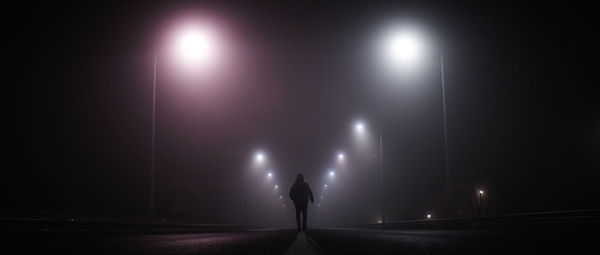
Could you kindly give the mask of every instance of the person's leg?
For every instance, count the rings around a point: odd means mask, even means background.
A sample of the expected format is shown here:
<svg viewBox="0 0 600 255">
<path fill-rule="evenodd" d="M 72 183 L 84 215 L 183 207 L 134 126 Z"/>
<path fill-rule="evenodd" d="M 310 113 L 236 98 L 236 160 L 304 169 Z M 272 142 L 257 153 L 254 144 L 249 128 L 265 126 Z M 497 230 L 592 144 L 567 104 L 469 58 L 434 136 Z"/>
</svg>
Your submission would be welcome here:
<svg viewBox="0 0 600 255">
<path fill-rule="evenodd" d="M 307 211 L 308 205 L 304 205 L 303 209 L 302 207 L 303 219 L 303 230 L 306 230 L 307 228 Z"/>
<path fill-rule="evenodd" d="M 299 231 L 301 230 L 301 226 L 300 217 L 301 206 L 297 205 L 295 205 L 296 214 L 297 230 Z"/>
</svg>

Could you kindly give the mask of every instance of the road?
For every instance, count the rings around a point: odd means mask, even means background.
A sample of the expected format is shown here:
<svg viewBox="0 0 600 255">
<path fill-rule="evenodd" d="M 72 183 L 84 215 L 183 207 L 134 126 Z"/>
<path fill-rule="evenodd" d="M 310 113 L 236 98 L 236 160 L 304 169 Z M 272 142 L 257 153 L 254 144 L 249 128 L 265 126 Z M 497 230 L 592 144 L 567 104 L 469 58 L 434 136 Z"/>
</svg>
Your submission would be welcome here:
<svg viewBox="0 0 600 255">
<path fill-rule="evenodd" d="M 10 254 L 39 254 L 46 253 L 69 254 L 284 254 L 288 255 L 301 254 L 529 254 L 583 253 L 585 249 L 597 250 L 597 236 L 591 231 L 561 230 L 487 231 L 395 230 L 357 229 L 316 229 L 298 235 L 295 230 L 263 230 L 222 233 L 176 234 L 109 234 L 70 232 L 49 232 L 8 234 L 4 232 L 2 250 L 15 250 Z"/>
</svg>

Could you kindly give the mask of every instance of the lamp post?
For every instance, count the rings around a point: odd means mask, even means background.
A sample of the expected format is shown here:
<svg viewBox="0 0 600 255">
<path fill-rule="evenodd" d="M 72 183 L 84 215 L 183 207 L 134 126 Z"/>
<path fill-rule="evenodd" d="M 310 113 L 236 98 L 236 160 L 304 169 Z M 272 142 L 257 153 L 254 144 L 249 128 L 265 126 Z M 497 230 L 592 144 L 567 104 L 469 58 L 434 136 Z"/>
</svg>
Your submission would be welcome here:
<svg viewBox="0 0 600 255">
<path fill-rule="evenodd" d="M 149 204 L 149 208 L 148 221 L 152 222 L 154 215 L 154 183 L 155 161 L 155 154 L 156 132 L 156 125 L 155 127 L 156 119 L 156 97 L 157 75 L 157 54 L 155 50 L 154 57 L 153 80 L 153 90 L 152 113 L 152 138 L 151 143 L 152 141 L 151 148 L 152 146 L 151 155 L 151 166 L 150 177 Z"/>
<path fill-rule="evenodd" d="M 245 188 L 244 197 L 244 208 L 243 206 L 244 214 L 244 222 L 247 226 L 248 222 L 247 211 L 247 203 L 249 190 L 248 179 L 248 170 L 249 166 L 245 166 L 244 171 L 244 184 Z M 266 157 L 264 153 L 259 151 L 255 153 L 254 158 L 254 164 L 256 164 L 261 165 L 265 163 Z M 272 176 L 272 172 L 268 172 L 268 177 Z"/>
<path fill-rule="evenodd" d="M 443 145 L 444 155 L 446 180 L 447 198 L 447 205 L 450 214 L 451 207 L 450 197 L 449 190 L 450 192 L 449 181 L 449 173 L 448 150 L 447 126 L 446 94 L 445 91 L 444 63 L 443 52 L 440 46 L 439 52 L 440 62 L 440 73 L 442 97 L 443 119 Z M 450 216 L 452 215 L 447 215 Z"/>
<path fill-rule="evenodd" d="M 381 220 L 380 220 L 382 224 L 385 223 L 385 204 L 384 200 L 385 194 L 384 183 L 383 160 L 383 145 L 382 147 L 383 136 L 381 132 L 379 134 L 379 160 L 380 182 L 380 210 Z M 359 136 L 360 135 L 364 135 L 365 129 L 365 124 L 362 122 L 357 122 L 355 125 L 355 129 Z M 356 176 L 358 176 L 358 168 L 356 171 Z M 358 204 L 356 207 L 358 208 Z"/>
<path fill-rule="evenodd" d="M 411 29 L 404 28 L 401 30 L 391 30 L 384 39 L 384 44 L 382 48 L 383 57 L 388 60 L 391 64 L 402 66 L 408 66 L 417 61 L 425 43 L 415 31 Z M 450 214 L 450 205 L 451 207 L 449 191 L 449 167 L 448 144 L 446 95 L 444 61 L 444 53 L 441 46 L 438 48 L 439 58 L 442 101 L 443 123 L 443 148 L 444 160 L 445 178 L 447 201 L 448 214 Z"/>
<path fill-rule="evenodd" d="M 191 61 L 195 63 L 209 64 L 210 60 L 216 57 L 215 52 L 217 41 L 215 36 L 205 27 L 198 25 L 184 27 L 174 38 L 175 40 L 173 45 L 182 59 L 180 60 Z M 155 187 L 156 151 L 156 119 L 157 97 L 157 76 L 158 54 L 158 50 L 154 50 L 154 56 L 153 79 L 152 110 L 152 119 L 151 160 L 149 184 L 149 206 L 148 219 L 151 223 L 154 218 Z"/>
</svg>

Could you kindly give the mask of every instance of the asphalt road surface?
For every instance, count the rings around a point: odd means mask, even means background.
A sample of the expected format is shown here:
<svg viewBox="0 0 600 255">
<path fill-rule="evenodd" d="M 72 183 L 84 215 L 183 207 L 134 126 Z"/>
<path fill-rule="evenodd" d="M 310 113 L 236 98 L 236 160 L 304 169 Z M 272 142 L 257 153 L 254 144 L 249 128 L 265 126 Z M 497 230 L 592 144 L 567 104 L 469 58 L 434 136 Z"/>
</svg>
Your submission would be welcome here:
<svg viewBox="0 0 600 255">
<path fill-rule="evenodd" d="M 61 232 L 22 233 L 5 235 L 2 239 L 3 254 L 218 254 L 283 254 L 287 255 L 302 254 L 529 254 L 580 254 L 597 253 L 599 239 L 594 230 L 582 231 L 553 229 L 517 231 L 447 231 L 425 230 L 377 230 L 355 229 L 316 229 L 299 234 L 294 230 L 264 230 L 223 233 L 177 234 L 105 234 L 73 232 L 69 233 Z"/>
</svg>

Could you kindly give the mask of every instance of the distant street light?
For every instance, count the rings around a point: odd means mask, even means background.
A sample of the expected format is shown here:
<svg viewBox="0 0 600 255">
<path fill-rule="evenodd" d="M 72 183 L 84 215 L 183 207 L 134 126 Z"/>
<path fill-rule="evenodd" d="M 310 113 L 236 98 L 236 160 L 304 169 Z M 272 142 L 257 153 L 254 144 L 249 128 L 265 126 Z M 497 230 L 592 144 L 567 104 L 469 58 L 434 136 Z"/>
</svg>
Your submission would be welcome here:
<svg viewBox="0 0 600 255">
<path fill-rule="evenodd" d="M 247 218 L 247 203 L 249 191 L 248 178 L 248 170 L 249 166 L 245 166 L 247 167 L 244 167 L 244 183 L 245 187 L 244 198 L 244 222 L 246 225 L 248 221 Z M 255 164 L 261 164 L 265 163 L 266 157 L 264 153 L 265 152 L 259 151 L 255 152 L 253 157 L 251 156 L 250 158 L 254 158 L 254 160 L 253 160 Z M 270 171 L 267 175 L 267 178 L 271 178 L 272 174 Z"/>
<path fill-rule="evenodd" d="M 215 35 L 213 30 L 200 24 L 196 24 L 188 26 L 183 26 L 178 29 L 179 33 L 174 36 L 172 45 L 181 61 L 191 61 L 195 63 L 202 63 L 201 68 L 207 68 L 216 58 L 217 48 L 221 43 Z M 152 108 L 152 141 L 150 179 L 149 202 L 149 221 L 152 221 L 154 217 L 154 186 L 156 143 L 156 112 L 157 90 L 157 73 L 158 51 L 155 49 L 154 56 L 153 81 Z"/>
<path fill-rule="evenodd" d="M 383 161 L 383 157 L 382 134 L 380 131 L 379 138 L 379 156 L 380 178 L 380 199 L 381 204 L 380 206 L 381 220 L 384 224 L 385 220 L 384 199 L 384 192 Z M 365 124 L 362 122 L 358 122 L 356 123 L 355 124 L 355 129 L 358 134 L 359 135 L 364 136 L 365 134 Z M 358 176 L 358 167 L 356 167 L 356 171 L 355 175 Z M 357 207 L 358 209 L 358 204 Z"/>
<path fill-rule="evenodd" d="M 426 218 L 427 216 L 427 219 L 431 219 L 432 217 L 432 215 L 431 214 L 427 214 Z"/>
<path fill-rule="evenodd" d="M 357 122 L 355 125 L 355 129 L 358 133 L 362 133 L 364 130 L 364 124 L 361 122 Z"/>
<path fill-rule="evenodd" d="M 344 159 L 344 154 L 343 153 L 339 153 L 337 157 L 339 161 L 345 160 Z"/>
<path fill-rule="evenodd" d="M 264 162 L 265 158 L 264 154 L 261 152 L 260 152 L 256 154 L 255 159 L 257 163 L 261 163 Z"/>
<path fill-rule="evenodd" d="M 478 207 L 480 215 L 480 216 L 482 215 L 484 210 L 483 209 L 483 198 L 482 198 L 484 194 L 484 190 L 483 189 L 479 189 L 478 193 L 479 197 L 479 209 Z"/>
<path fill-rule="evenodd" d="M 336 174 L 335 173 L 334 171 L 330 171 L 329 174 L 330 177 L 332 177 Z"/>
</svg>

